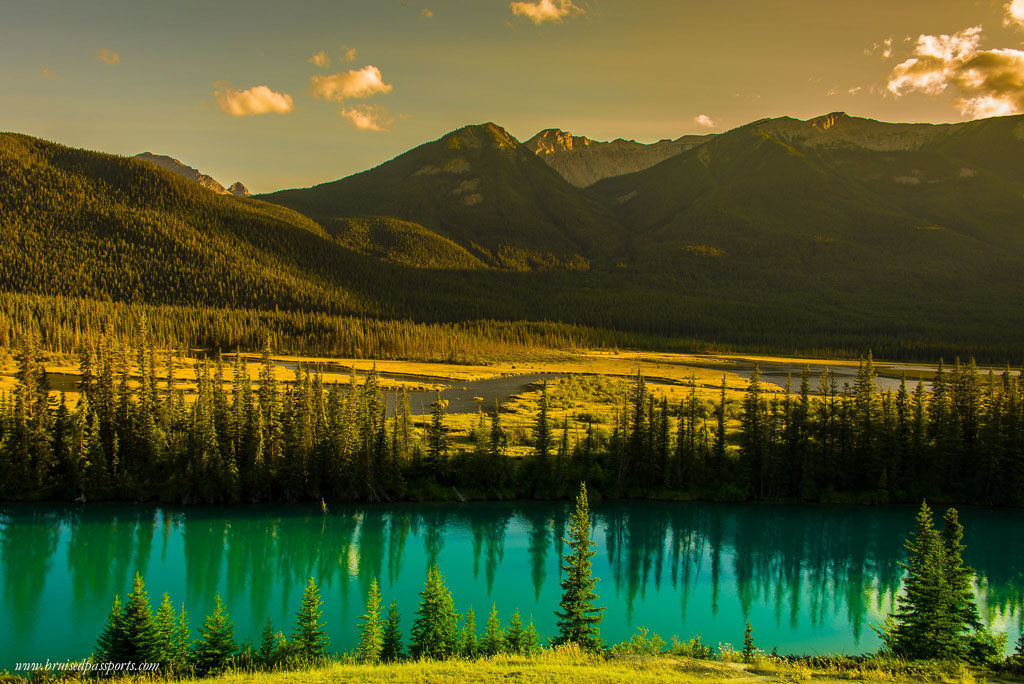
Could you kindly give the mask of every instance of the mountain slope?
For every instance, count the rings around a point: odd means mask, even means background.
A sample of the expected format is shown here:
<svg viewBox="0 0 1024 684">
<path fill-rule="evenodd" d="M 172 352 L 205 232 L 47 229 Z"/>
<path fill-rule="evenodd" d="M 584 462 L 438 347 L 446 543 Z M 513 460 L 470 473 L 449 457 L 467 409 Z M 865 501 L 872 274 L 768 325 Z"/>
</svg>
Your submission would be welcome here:
<svg viewBox="0 0 1024 684">
<path fill-rule="evenodd" d="M 866 267 L 919 274 L 938 274 L 975 269 L 983 275 L 993 260 L 1024 258 L 1024 231 L 1012 217 L 1024 211 L 1024 173 L 1009 160 L 1024 153 L 1024 142 L 1011 134 L 1022 117 L 953 126 L 893 125 L 834 114 L 804 122 L 792 119 L 763 120 L 731 131 L 642 172 L 597 182 L 590 190 L 613 207 L 618 219 L 631 231 L 642 251 L 654 259 L 697 245 L 738 265 L 768 256 L 776 266 L 834 272 L 841 279 Z M 976 138 L 984 131 L 991 138 L 986 151 Z"/>
<path fill-rule="evenodd" d="M 166 303 L 248 306 L 313 307 L 338 311 L 372 311 L 372 304 L 342 287 L 344 265 L 356 255 L 336 244 L 318 224 L 288 209 L 264 202 L 213 194 L 192 181 L 143 161 L 72 149 L 18 134 L 0 134 L 0 267 L 0 290 Z"/>
<path fill-rule="evenodd" d="M 651 144 L 644 144 L 629 140 L 619 139 L 609 142 L 601 142 L 578 136 L 556 129 L 545 129 L 523 144 L 541 158 L 572 184 L 578 187 L 587 187 L 604 178 L 636 172 L 650 167 L 666 159 L 704 143 L 713 136 L 688 135 L 674 140 L 664 140 Z"/>
<path fill-rule="evenodd" d="M 416 223 L 458 244 L 489 265 L 510 269 L 584 266 L 589 260 L 609 257 L 622 247 L 617 224 L 600 203 L 583 194 L 499 126 L 487 124 L 462 128 L 412 150 L 369 171 L 307 189 L 288 190 L 262 196 L 268 200 L 295 209 L 321 222 L 329 232 L 338 232 L 346 220 L 370 216 L 387 216 Z"/>
</svg>

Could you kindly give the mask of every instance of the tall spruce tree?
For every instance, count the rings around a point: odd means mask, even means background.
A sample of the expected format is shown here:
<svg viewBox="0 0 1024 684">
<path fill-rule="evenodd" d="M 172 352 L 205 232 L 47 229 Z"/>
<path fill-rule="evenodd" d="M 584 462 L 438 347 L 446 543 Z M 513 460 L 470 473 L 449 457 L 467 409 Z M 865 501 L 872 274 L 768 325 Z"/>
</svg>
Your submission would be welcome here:
<svg viewBox="0 0 1024 684">
<path fill-rule="evenodd" d="M 568 538 L 563 540 L 572 550 L 565 557 L 566 564 L 561 567 L 567 574 L 561 582 L 563 593 L 560 605 L 561 610 L 556 611 L 558 630 L 558 636 L 552 640 L 552 644 L 575 643 L 585 650 L 600 651 L 603 647 L 598 626 L 602 619 L 603 607 L 595 607 L 594 603 L 599 597 L 594 591 L 598 578 L 593 577 L 591 560 L 596 553 L 590 534 L 590 515 L 586 485 L 581 482 L 575 509 L 568 522 Z"/>
<path fill-rule="evenodd" d="M 428 571 L 424 589 L 420 593 L 421 599 L 412 631 L 411 655 L 415 658 L 446 659 L 456 655 L 458 651 L 458 615 L 455 610 L 451 593 L 445 584 L 442 576 L 436 565 L 432 565 Z"/>
<path fill-rule="evenodd" d="M 384 624 L 380 657 L 383 662 L 394 662 L 400 660 L 403 656 L 403 639 L 400 624 L 400 615 L 397 601 L 392 601 L 389 605 Z"/>
<path fill-rule="evenodd" d="M 297 656 L 309 663 L 321 661 L 326 658 L 326 649 L 329 639 L 323 628 L 325 624 L 320 622 L 322 615 L 322 602 L 318 586 L 311 576 L 305 588 L 296 620 L 296 629 L 291 641 Z"/>
<path fill-rule="evenodd" d="M 502 652 L 504 648 L 504 633 L 496 604 L 493 604 L 486 623 L 484 636 L 480 644 L 480 653 L 486 656 L 492 656 Z"/>
<path fill-rule="evenodd" d="M 223 671 L 229 668 L 238 647 L 234 639 L 234 629 L 233 624 L 219 595 L 215 599 L 214 611 L 205 620 L 199 631 L 201 635 L 194 648 L 194 660 L 197 674 L 204 676 L 215 674 Z"/>
<path fill-rule="evenodd" d="M 472 659 L 478 655 L 479 651 L 478 637 L 476 632 L 475 615 L 474 609 L 470 607 L 466 614 L 463 626 L 460 632 L 459 643 L 459 653 L 463 658 Z"/>
<path fill-rule="evenodd" d="M 127 629 L 124 618 L 124 610 L 119 596 L 115 595 L 107 623 L 97 641 L 94 661 L 99 662 L 125 662 L 130 648 Z"/>
<path fill-rule="evenodd" d="M 373 578 L 367 597 L 365 612 L 360 618 L 360 637 L 356 652 L 356 658 L 363 662 L 376 663 L 381 659 L 383 643 L 383 627 L 380 616 L 381 604 L 381 595 L 377 579 Z"/>
</svg>

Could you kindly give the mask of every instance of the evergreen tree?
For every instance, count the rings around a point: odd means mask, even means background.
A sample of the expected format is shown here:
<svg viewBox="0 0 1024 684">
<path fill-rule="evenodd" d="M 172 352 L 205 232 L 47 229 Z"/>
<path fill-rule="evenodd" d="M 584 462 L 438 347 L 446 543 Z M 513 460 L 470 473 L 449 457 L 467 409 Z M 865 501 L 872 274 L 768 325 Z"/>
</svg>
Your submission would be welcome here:
<svg viewBox="0 0 1024 684">
<path fill-rule="evenodd" d="M 527 647 L 527 640 L 526 631 L 520 615 L 520 611 L 516 609 L 512 616 L 504 633 L 504 650 L 511 654 L 523 655 Z"/>
<path fill-rule="evenodd" d="M 561 567 L 567 574 L 561 582 L 563 593 L 560 605 L 561 610 L 555 612 L 558 619 L 558 635 L 551 643 L 558 644 L 573 642 L 585 650 L 596 651 L 603 649 L 598 626 L 602 619 L 603 608 L 593 606 L 598 597 L 594 590 L 598 578 L 592 576 L 592 558 L 596 553 L 596 544 L 590 539 L 590 516 L 586 486 L 581 482 L 575 509 L 569 520 L 569 537 L 563 541 L 570 546 L 571 552 L 565 556 L 566 564 Z"/>
<path fill-rule="evenodd" d="M 95 660 L 99 662 L 126 662 L 130 648 L 128 632 L 124 617 L 124 610 L 119 597 L 115 595 L 112 607 L 108 617 L 108 621 L 97 642 Z"/>
<path fill-rule="evenodd" d="M 486 623 L 484 636 L 480 644 L 480 653 L 486 656 L 492 656 L 502 652 L 504 648 L 505 638 L 496 604 L 493 604 Z"/>
<path fill-rule="evenodd" d="M 233 624 L 219 595 L 215 599 L 215 605 L 213 613 L 208 615 L 199 631 L 201 635 L 194 648 L 194 659 L 197 673 L 202 676 L 206 676 L 218 673 L 228 669 L 238 648 L 234 638 Z"/>
<path fill-rule="evenodd" d="M 751 622 L 747 621 L 745 625 L 742 654 L 743 662 L 748 664 L 753 662 L 756 651 L 753 639 Z"/>
<path fill-rule="evenodd" d="M 180 665 L 177 661 L 176 638 L 178 628 L 177 615 L 171 602 L 169 594 L 165 593 L 154 618 L 157 635 L 157 643 L 158 651 L 157 662 L 161 662 L 161 671 L 174 670 Z"/>
<path fill-rule="evenodd" d="M 436 478 L 440 477 L 443 467 L 447 460 L 448 450 L 448 439 L 444 425 L 445 408 L 448 402 L 441 399 L 439 391 L 434 402 L 430 403 L 431 411 L 431 421 L 427 429 L 427 465 L 429 473 Z"/>
<path fill-rule="evenodd" d="M 391 601 L 385 620 L 382 638 L 382 645 L 380 657 L 383 662 L 394 662 L 400 660 L 403 656 L 403 639 L 400 624 L 400 616 L 397 601 Z"/>
<path fill-rule="evenodd" d="M 970 570 L 963 567 L 960 556 L 962 532 L 955 513 L 946 515 L 946 527 L 941 535 L 934 529 L 932 512 L 924 501 L 917 515 L 914 534 L 904 543 L 908 554 L 906 563 L 900 563 L 906 572 L 903 591 L 897 598 L 897 608 L 880 631 L 885 647 L 895 655 L 911 659 L 964 659 L 966 650 L 965 631 L 970 628 L 968 616 L 973 612 L 976 621 L 976 612 L 969 586 Z"/>
<path fill-rule="evenodd" d="M 359 624 L 360 636 L 356 652 L 356 658 L 363 662 L 376 663 L 381 659 L 383 643 L 383 627 L 380 616 L 381 604 L 381 595 L 377 579 L 373 578 L 367 597 L 365 613 L 360 616 L 361 623 Z"/>
<path fill-rule="evenodd" d="M 282 635 L 274 630 L 270 618 L 268 618 L 261 633 L 258 657 L 261 668 L 269 669 L 276 665 L 278 660 L 278 651 L 277 647 L 279 640 Z"/>
<path fill-rule="evenodd" d="M 469 659 L 475 658 L 478 654 L 479 650 L 478 637 L 476 632 L 475 617 L 475 611 L 471 606 L 466 614 L 464 624 L 460 632 L 459 643 L 459 654 L 463 657 Z"/>
<path fill-rule="evenodd" d="M 322 603 L 318 587 L 311 576 L 304 591 L 300 607 L 297 613 L 296 629 L 291 641 L 297 656 L 308 663 L 320 661 L 326 658 L 326 649 L 329 639 L 323 628 L 325 624 L 320 622 L 322 615 Z"/>
<path fill-rule="evenodd" d="M 127 638 L 127 649 L 123 655 L 125 660 L 139 663 L 148 662 L 158 662 L 161 652 L 157 627 L 152 614 L 149 601 L 141 575 L 136 573 L 133 583 L 133 589 L 124 606 L 123 622 Z"/>
<path fill-rule="evenodd" d="M 522 642 L 522 651 L 523 655 L 532 656 L 538 654 L 542 649 L 540 638 L 535 626 L 532 614 L 523 632 Z"/>
<path fill-rule="evenodd" d="M 413 658 L 447 659 L 458 653 L 458 615 L 455 611 L 451 593 L 445 584 L 443 578 L 436 565 L 432 565 L 428 571 L 424 589 L 420 593 L 421 599 L 412 630 L 411 654 Z"/>
</svg>

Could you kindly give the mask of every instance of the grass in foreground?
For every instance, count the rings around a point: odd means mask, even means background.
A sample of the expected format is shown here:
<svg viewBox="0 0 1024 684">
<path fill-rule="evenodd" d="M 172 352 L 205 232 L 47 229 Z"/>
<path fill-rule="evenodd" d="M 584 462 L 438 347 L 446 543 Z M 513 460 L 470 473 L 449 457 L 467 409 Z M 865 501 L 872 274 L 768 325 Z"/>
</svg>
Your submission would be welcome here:
<svg viewBox="0 0 1024 684">
<path fill-rule="evenodd" d="M 217 682 L 221 684 L 293 684 L 313 682 L 473 682 L 477 684 L 504 682 L 553 682 L 568 683 L 654 682 L 677 683 L 712 682 L 760 683 L 807 681 L 824 682 L 932 682 L 955 683 L 1024 681 L 1019 678 L 1002 676 L 994 677 L 959 664 L 929 663 L 908 663 L 892 660 L 858 660 L 838 658 L 818 662 L 794 661 L 770 657 L 757 658 L 752 664 L 696 659 L 672 655 L 628 655 L 605 659 L 570 648 L 548 650 L 535 657 L 501 655 L 477 660 L 413 661 L 391 664 L 338 663 L 309 670 L 274 672 L 230 673 L 214 679 L 181 680 L 186 684 Z"/>
</svg>

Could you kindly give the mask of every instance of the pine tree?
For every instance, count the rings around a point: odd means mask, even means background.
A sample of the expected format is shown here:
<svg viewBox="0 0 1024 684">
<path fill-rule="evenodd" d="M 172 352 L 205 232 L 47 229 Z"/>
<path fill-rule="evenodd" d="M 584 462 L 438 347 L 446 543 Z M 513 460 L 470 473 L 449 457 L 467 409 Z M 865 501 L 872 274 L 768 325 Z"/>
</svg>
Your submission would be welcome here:
<svg viewBox="0 0 1024 684">
<path fill-rule="evenodd" d="M 161 662 L 161 671 L 174 670 L 178 665 L 176 658 L 175 637 L 178 629 L 177 614 L 171 602 L 169 594 L 164 593 L 159 607 L 155 616 L 155 622 L 158 649 L 157 662 Z"/>
<path fill-rule="evenodd" d="M 159 637 L 156 624 L 153 618 L 149 601 L 141 575 L 136 574 L 133 584 L 133 589 L 124 606 L 123 622 L 128 642 L 127 650 L 124 654 L 125 660 L 139 662 L 158 662 L 160 654 Z"/>
<path fill-rule="evenodd" d="M 523 631 L 522 641 L 521 639 L 522 655 L 531 656 L 538 654 L 542 650 L 540 638 L 534 624 L 533 616 L 531 615 L 530 619 Z"/>
<path fill-rule="evenodd" d="M 278 660 L 278 651 L 277 647 L 280 633 L 274 630 L 271 620 L 268 618 L 261 633 L 258 657 L 260 665 L 265 669 L 269 669 L 275 666 Z"/>
<path fill-rule="evenodd" d="M 485 628 L 485 633 L 480 645 L 480 653 L 486 656 L 492 656 L 502 652 L 504 649 L 505 638 L 496 604 L 494 604 L 488 616 Z"/>
<path fill-rule="evenodd" d="M 441 399 L 438 391 L 435 401 L 430 404 L 431 410 L 431 421 L 427 429 L 427 440 L 428 470 L 435 478 L 441 475 L 443 467 L 447 460 L 448 450 L 448 439 L 444 425 L 445 408 L 448 402 Z"/>
<path fill-rule="evenodd" d="M 753 663 L 756 650 L 753 639 L 751 622 L 747 621 L 745 627 L 742 653 L 743 663 Z"/>
<path fill-rule="evenodd" d="M 597 546 L 590 539 L 590 516 L 586 485 L 581 483 L 575 510 L 569 521 L 569 538 L 562 540 L 571 547 L 571 552 L 565 556 L 566 564 L 561 567 L 567 573 L 561 584 L 563 594 L 560 604 L 561 610 L 556 612 L 558 619 L 558 635 L 551 643 L 558 644 L 573 642 L 585 650 L 596 651 L 603 649 L 598 626 L 602 619 L 603 608 L 593 606 L 598 597 L 594 590 L 598 578 L 592 577 L 592 558 L 597 552 L 592 548 Z"/>
<path fill-rule="evenodd" d="M 392 601 L 389 606 L 384 625 L 380 657 L 383 662 L 394 662 L 400 660 L 403 656 L 403 639 L 401 631 L 399 609 L 396 601 Z"/>
<path fill-rule="evenodd" d="M 374 578 L 371 583 L 367 598 L 365 613 L 360 616 L 361 623 L 359 624 L 360 636 L 356 652 L 357 659 L 364 662 L 375 663 L 381 659 L 383 630 L 380 616 L 381 602 L 381 595 L 377 579 Z"/>
<path fill-rule="evenodd" d="M 479 652 L 478 636 L 476 632 L 475 617 L 475 611 L 471 606 L 466 614 L 464 624 L 460 632 L 459 643 L 459 654 L 464 658 L 471 659 L 476 658 Z"/>
<path fill-rule="evenodd" d="M 421 601 L 416 613 L 417 617 L 412 628 L 411 656 L 415 658 L 448 659 L 458 652 L 458 615 L 455 611 L 452 596 L 435 564 L 428 569 L 424 590 L 420 593 Z"/>
<path fill-rule="evenodd" d="M 916 520 L 914 534 L 906 540 L 907 560 L 900 564 L 906 573 L 903 582 L 903 590 L 897 598 L 897 608 L 879 631 L 885 647 L 895 655 L 911 659 L 955 659 L 963 652 L 958 627 L 959 619 L 950 613 L 954 602 L 949 588 L 947 562 L 943 541 L 934 528 L 932 511 L 923 501 Z"/>
<path fill-rule="evenodd" d="M 326 648 L 329 641 L 327 634 L 323 629 L 324 623 L 319 622 L 322 616 L 322 603 L 318 587 L 311 576 L 304 591 L 300 607 L 297 613 L 296 629 L 291 641 L 294 647 L 296 655 L 308 663 L 320 661 L 326 658 Z"/>
<path fill-rule="evenodd" d="M 191 666 L 193 662 L 193 644 L 192 635 L 187 613 L 183 605 L 179 614 L 176 628 L 173 638 L 173 647 L 174 661 L 178 667 L 184 670 Z"/>
<path fill-rule="evenodd" d="M 521 617 L 520 612 L 517 608 L 512 616 L 504 633 L 504 650 L 511 654 L 523 655 L 526 645 L 526 635 L 524 626 Z"/>
<path fill-rule="evenodd" d="M 130 648 L 128 634 L 124 617 L 124 610 L 119 597 L 115 595 L 112 607 L 105 627 L 97 641 L 95 660 L 99 662 L 126 662 Z"/>
<path fill-rule="evenodd" d="M 219 595 L 215 599 L 215 605 L 213 613 L 206 618 L 200 630 L 200 637 L 194 648 L 194 657 L 197 673 L 202 676 L 214 674 L 224 671 L 230 667 L 234 655 L 238 649 L 234 636 L 233 624 Z"/>
</svg>

